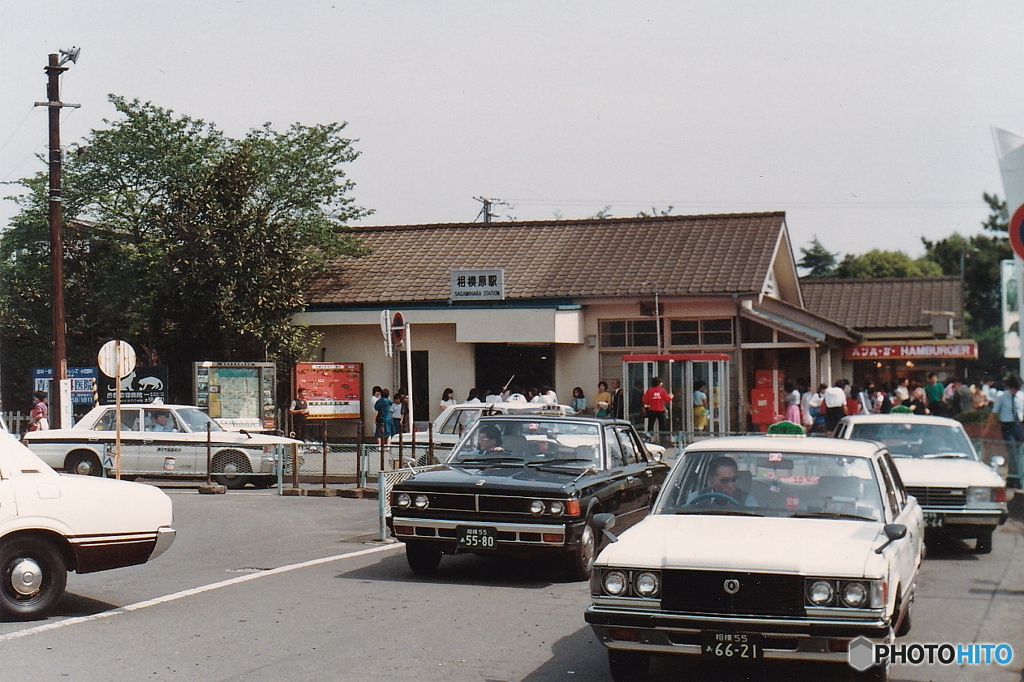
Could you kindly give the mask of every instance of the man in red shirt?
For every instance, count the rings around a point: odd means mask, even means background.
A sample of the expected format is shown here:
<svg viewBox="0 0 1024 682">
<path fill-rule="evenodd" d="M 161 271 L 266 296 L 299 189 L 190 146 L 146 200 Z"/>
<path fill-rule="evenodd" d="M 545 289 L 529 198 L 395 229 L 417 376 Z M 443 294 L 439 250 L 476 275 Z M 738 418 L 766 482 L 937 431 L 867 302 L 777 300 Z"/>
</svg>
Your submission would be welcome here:
<svg viewBox="0 0 1024 682">
<path fill-rule="evenodd" d="M 667 424 L 666 416 L 667 404 L 674 398 L 673 394 L 662 387 L 662 381 L 658 378 L 653 378 L 651 387 L 642 395 L 642 402 L 645 409 L 648 421 L 648 430 L 657 432 L 662 430 Z"/>
</svg>

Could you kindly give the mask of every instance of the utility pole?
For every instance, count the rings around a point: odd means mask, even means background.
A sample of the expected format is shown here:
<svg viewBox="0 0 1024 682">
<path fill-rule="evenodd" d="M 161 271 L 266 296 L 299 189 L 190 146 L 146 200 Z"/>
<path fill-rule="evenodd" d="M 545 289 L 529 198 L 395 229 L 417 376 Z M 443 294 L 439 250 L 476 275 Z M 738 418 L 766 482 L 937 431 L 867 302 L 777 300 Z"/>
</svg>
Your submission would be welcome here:
<svg viewBox="0 0 1024 682">
<path fill-rule="evenodd" d="M 478 214 L 477 218 L 483 217 L 483 223 L 491 223 L 493 218 L 497 216 L 491 212 L 492 205 L 500 205 L 509 206 L 509 203 L 498 199 L 481 197 L 475 197 L 473 198 L 483 204 L 481 210 Z"/>
<path fill-rule="evenodd" d="M 58 429 L 64 427 L 61 399 L 62 382 L 67 378 L 67 367 L 65 333 L 62 221 L 62 204 L 61 183 L 62 151 L 60 141 L 60 109 L 64 107 L 79 108 L 79 104 L 64 103 L 60 101 L 59 76 L 69 68 L 62 65 L 69 61 L 76 63 L 81 49 L 73 47 L 69 50 L 61 50 L 62 58 L 57 54 L 50 54 L 46 71 L 48 77 L 46 102 L 36 102 L 35 106 L 46 106 L 49 110 L 49 204 L 51 299 L 53 346 L 53 373 L 49 398 L 50 416 Z"/>
</svg>

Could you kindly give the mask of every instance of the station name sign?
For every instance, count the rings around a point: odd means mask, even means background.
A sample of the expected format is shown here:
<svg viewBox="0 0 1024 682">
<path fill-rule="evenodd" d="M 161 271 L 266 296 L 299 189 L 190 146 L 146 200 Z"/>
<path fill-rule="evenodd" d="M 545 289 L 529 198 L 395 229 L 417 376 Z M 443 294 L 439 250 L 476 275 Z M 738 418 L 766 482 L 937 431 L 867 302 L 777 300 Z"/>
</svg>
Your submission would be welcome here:
<svg viewBox="0 0 1024 682">
<path fill-rule="evenodd" d="M 864 343 L 849 347 L 845 352 L 845 358 L 849 360 L 869 360 L 933 358 L 946 359 L 978 359 L 978 344 L 973 340 L 964 340 L 945 341 L 917 341 L 878 343 Z"/>
<path fill-rule="evenodd" d="M 480 269 L 458 269 L 452 268 L 450 272 L 450 300 L 458 301 L 505 300 L 504 282 L 504 268 Z"/>
</svg>

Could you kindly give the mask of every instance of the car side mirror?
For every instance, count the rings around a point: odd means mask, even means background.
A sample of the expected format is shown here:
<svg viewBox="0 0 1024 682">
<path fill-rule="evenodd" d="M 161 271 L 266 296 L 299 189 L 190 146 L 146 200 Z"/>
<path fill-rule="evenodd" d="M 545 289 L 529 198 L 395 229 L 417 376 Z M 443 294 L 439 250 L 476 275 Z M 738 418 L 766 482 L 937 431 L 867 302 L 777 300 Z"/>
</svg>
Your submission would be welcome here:
<svg viewBox="0 0 1024 682">
<path fill-rule="evenodd" d="M 599 513 L 594 516 L 592 521 L 595 527 L 603 533 L 607 537 L 610 542 L 618 542 L 618 537 L 609 531 L 615 526 L 615 518 L 614 514 L 606 513 Z"/>
<path fill-rule="evenodd" d="M 994 468 L 1003 466 L 1006 462 L 1005 458 L 1001 455 L 993 455 L 990 459 L 990 466 Z"/>
<path fill-rule="evenodd" d="M 885 543 L 875 550 L 875 554 L 881 554 L 884 549 L 893 542 L 906 536 L 908 531 L 907 527 L 902 524 L 887 524 L 883 527 L 883 531 L 887 538 Z"/>
</svg>

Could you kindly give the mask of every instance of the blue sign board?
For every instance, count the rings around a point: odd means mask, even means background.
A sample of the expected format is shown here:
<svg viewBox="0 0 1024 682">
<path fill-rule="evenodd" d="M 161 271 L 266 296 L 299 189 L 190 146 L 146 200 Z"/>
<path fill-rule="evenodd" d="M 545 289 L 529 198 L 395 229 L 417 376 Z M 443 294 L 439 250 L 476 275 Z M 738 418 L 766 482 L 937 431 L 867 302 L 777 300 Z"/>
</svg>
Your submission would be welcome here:
<svg viewBox="0 0 1024 682">
<path fill-rule="evenodd" d="M 97 382 L 99 375 L 98 367 L 67 367 L 67 376 L 71 381 L 71 390 L 72 404 L 94 405 L 96 401 Z M 53 367 L 33 368 L 33 392 L 42 391 L 50 395 L 50 386 L 53 375 Z"/>
</svg>

